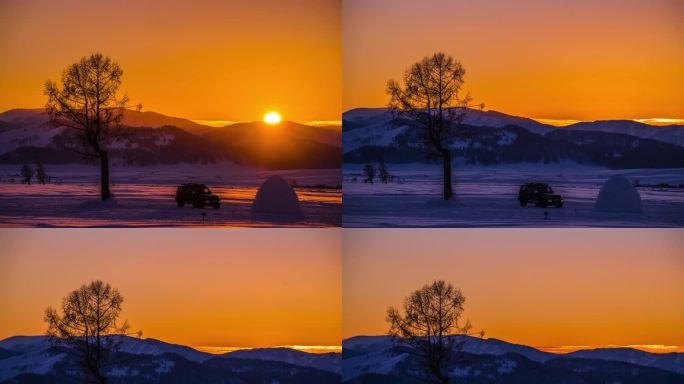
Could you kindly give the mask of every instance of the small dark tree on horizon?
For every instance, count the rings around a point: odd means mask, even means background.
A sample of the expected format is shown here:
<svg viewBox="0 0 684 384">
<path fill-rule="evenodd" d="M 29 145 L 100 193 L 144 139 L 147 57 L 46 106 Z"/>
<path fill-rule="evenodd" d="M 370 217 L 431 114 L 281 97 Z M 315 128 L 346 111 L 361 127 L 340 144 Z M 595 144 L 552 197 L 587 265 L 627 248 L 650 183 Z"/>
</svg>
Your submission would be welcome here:
<svg viewBox="0 0 684 384">
<path fill-rule="evenodd" d="M 32 167 L 27 164 L 23 164 L 20 170 L 20 172 L 22 179 L 22 183 L 29 184 L 29 186 L 34 175 L 34 170 Z"/>
<path fill-rule="evenodd" d="M 472 326 L 468 320 L 462 327 L 459 322 L 463 314 L 465 298 L 460 290 L 441 280 L 426 285 L 410 294 L 404 301 L 404 314 L 394 307 L 390 307 L 387 311 L 386 321 L 390 324 L 389 334 L 398 342 L 408 344 L 414 348 L 424 367 L 431 383 L 448 384 L 450 380 L 444 371 L 446 365 L 454 359 L 454 354 L 461 350 L 466 340 L 465 335 L 470 335 Z M 483 332 L 479 332 L 479 336 L 483 337 Z"/>
<path fill-rule="evenodd" d="M 37 181 L 41 184 L 45 184 L 48 178 L 47 174 L 46 173 L 42 162 L 40 158 L 38 158 L 40 157 L 36 158 L 36 170 L 35 168 L 36 177 Z"/>
<path fill-rule="evenodd" d="M 61 309 L 61 315 L 51 307 L 46 308 L 44 320 L 48 325 L 47 334 L 53 344 L 58 345 L 66 345 L 72 347 L 79 356 L 83 373 L 88 383 L 107 384 L 107 377 L 103 374 L 107 364 L 111 362 L 112 352 L 116 351 L 123 339 L 130 327 L 127 321 L 119 325 L 117 321 L 122 309 L 123 298 L 117 289 L 113 288 L 109 285 L 98 280 L 82 286 L 65 297 L 62 302 Z M 136 334 L 139 338 L 141 333 Z"/>
<path fill-rule="evenodd" d="M 378 170 L 378 177 L 382 183 L 386 184 L 389 182 L 390 176 L 383 158 L 381 157 L 379 161 Z"/>
<path fill-rule="evenodd" d="M 424 58 L 407 69 L 403 79 L 403 85 L 394 80 L 388 80 L 386 92 L 391 97 L 388 106 L 391 112 L 397 117 L 405 117 L 410 119 L 417 130 L 420 145 L 428 155 L 442 159 L 443 165 L 443 197 L 446 201 L 453 196 L 452 181 L 452 155 L 450 145 L 455 133 L 454 126 L 461 125 L 471 101 L 470 95 L 459 96 L 464 80 L 465 70 L 461 64 L 452 57 L 440 52 Z"/>
<path fill-rule="evenodd" d="M 120 99 L 117 95 L 123 71 L 117 63 L 99 53 L 95 53 L 71 65 L 63 71 L 60 87 L 56 82 L 46 81 L 44 92 L 48 99 L 45 107 L 51 121 L 55 125 L 68 127 L 73 131 L 76 143 L 68 149 L 78 152 L 87 159 L 100 159 L 100 194 L 103 201 L 110 198 L 109 162 L 108 145 L 115 131 L 120 127 L 128 99 L 124 94 Z"/>
<path fill-rule="evenodd" d="M 377 171 L 376 169 L 372 164 L 368 163 L 364 166 L 363 173 L 365 178 L 364 179 L 364 183 L 368 183 L 373 184 L 374 180 L 375 176 L 376 178 Z"/>
</svg>

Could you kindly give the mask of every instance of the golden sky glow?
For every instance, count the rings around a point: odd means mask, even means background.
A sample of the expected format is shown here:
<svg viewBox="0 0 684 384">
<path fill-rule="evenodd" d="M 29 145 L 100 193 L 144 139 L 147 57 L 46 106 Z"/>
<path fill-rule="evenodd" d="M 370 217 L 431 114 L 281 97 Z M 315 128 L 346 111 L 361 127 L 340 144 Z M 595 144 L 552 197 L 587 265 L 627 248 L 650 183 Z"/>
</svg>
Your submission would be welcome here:
<svg viewBox="0 0 684 384">
<path fill-rule="evenodd" d="M 117 229 L 5 229 L 0 234 L 0 322 L 0 339 L 15 335 L 44 334 L 43 312 L 46 306 L 58 306 L 65 295 L 93 279 L 102 279 L 118 289 L 124 297 L 123 316 L 129 320 L 134 330 L 143 330 L 143 336 L 219 352 L 239 347 L 297 346 L 301 349 L 318 352 L 313 346 L 339 346 L 341 341 L 341 231 L 337 229 L 261 229 L 257 230 Z"/>
<path fill-rule="evenodd" d="M 519 1 L 497 0 L 476 1 L 464 0 L 388 1 L 376 0 L 345 0 L 343 4 L 343 110 L 359 107 L 379 107 L 387 104 L 386 81 L 391 78 L 399 80 L 408 66 L 436 51 L 443 51 L 460 60 L 466 69 L 465 88 L 470 91 L 476 102 L 484 102 L 487 108 L 506 113 L 541 119 L 569 120 L 632 119 L 670 118 L 684 120 L 684 2 L 676 0 L 605 0 L 597 1 L 525 0 Z"/>
<path fill-rule="evenodd" d="M 465 313 L 477 330 L 484 329 L 486 336 L 537 347 L 555 352 L 586 348 L 613 346 L 634 346 L 656 352 L 684 351 L 684 254 L 684 232 L 680 229 L 436 229 L 345 229 L 343 266 L 344 314 L 343 336 L 386 334 L 385 310 L 390 306 L 400 306 L 410 292 L 435 279 L 443 279 L 462 289 L 466 298 Z"/>
<path fill-rule="evenodd" d="M 64 2 L 7 0 L 0 4 L 0 111 L 18 107 L 29 108 L 42 107 L 46 102 L 41 90 L 46 80 L 59 78 L 64 68 L 90 53 L 100 52 L 117 60 L 124 70 L 122 89 L 128 92 L 133 104 L 142 103 L 144 109 L 185 118 L 205 120 L 258 121 L 268 110 L 278 110 L 291 121 L 339 120 L 341 111 L 341 61 L 340 2 L 336 0 L 233 0 L 161 1 L 128 2 L 79 0 Z"/>
</svg>

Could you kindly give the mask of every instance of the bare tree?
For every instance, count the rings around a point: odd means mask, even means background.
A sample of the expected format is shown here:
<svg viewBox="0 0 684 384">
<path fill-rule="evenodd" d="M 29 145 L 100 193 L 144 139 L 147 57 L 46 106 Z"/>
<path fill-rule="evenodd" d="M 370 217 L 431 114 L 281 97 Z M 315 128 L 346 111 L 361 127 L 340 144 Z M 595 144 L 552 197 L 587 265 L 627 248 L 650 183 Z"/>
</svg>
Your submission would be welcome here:
<svg viewBox="0 0 684 384">
<path fill-rule="evenodd" d="M 364 178 L 364 183 L 368 183 L 373 184 L 375 178 L 377 173 L 376 169 L 372 164 L 368 163 L 364 166 L 363 172 L 365 179 Z"/>
<path fill-rule="evenodd" d="M 36 171 L 35 169 L 36 177 L 37 181 L 41 184 L 45 184 L 48 178 L 47 174 L 46 173 L 42 162 L 40 158 L 38 158 L 40 157 L 36 158 Z"/>
<path fill-rule="evenodd" d="M 380 160 L 378 166 L 378 177 L 382 183 L 386 184 L 389 182 L 390 176 L 383 158 L 380 158 Z"/>
<path fill-rule="evenodd" d="M 452 57 L 440 52 L 424 58 L 407 69 L 404 75 L 403 86 L 395 80 L 388 80 L 386 91 L 390 97 L 388 107 L 396 117 L 402 116 L 409 118 L 418 130 L 419 143 L 428 154 L 442 159 L 443 165 L 443 198 L 448 201 L 453 195 L 451 180 L 451 165 L 452 157 L 450 143 L 454 136 L 454 126 L 461 125 L 471 101 L 470 95 L 459 96 L 464 80 L 465 70 L 461 64 Z"/>
<path fill-rule="evenodd" d="M 71 149 L 90 159 L 99 159 L 101 168 L 101 197 L 104 202 L 111 197 L 109 177 L 109 158 L 107 148 L 114 132 L 120 126 L 128 100 L 125 94 L 120 99 L 117 95 L 123 72 L 117 63 L 99 53 L 95 53 L 64 69 L 61 80 L 63 86 L 51 81 L 46 82 L 44 92 L 48 98 L 46 109 L 53 124 L 70 128 L 75 133 L 76 143 Z"/>
<path fill-rule="evenodd" d="M 432 383 L 444 384 L 449 383 L 449 379 L 444 372 L 444 367 L 454 358 L 454 353 L 461 350 L 466 338 L 462 335 L 469 335 L 472 327 L 468 320 L 462 327 L 459 323 L 464 310 L 465 297 L 460 290 L 441 280 L 426 285 L 410 294 L 404 301 L 404 315 L 397 309 L 390 307 L 387 312 L 386 320 L 390 325 L 389 334 L 394 337 L 397 341 L 409 344 L 415 349 Z"/>
<path fill-rule="evenodd" d="M 22 183 L 31 184 L 31 181 L 34 175 L 34 169 L 28 165 L 27 164 L 23 164 L 20 170 L 20 173 L 22 177 Z"/>
<path fill-rule="evenodd" d="M 122 309 L 123 298 L 118 290 L 98 280 L 82 286 L 65 297 L 62 302 L 62 315 L 51 307 L 46 308 L 44 320 L 48 323 L 47 335 L 54 344 L 65 344 L 73 348 L 79 354 L 85 376 L 87 382 L 92 383 L 104 384 L 108 382 L 104 372 L 105 365 L 111 361 L 111 353 L 117 350 L 123 338 L 119 336 L 125 335 L 130 328 L 127 320 L 120 324 L 116 323 Z"/>
</svg>

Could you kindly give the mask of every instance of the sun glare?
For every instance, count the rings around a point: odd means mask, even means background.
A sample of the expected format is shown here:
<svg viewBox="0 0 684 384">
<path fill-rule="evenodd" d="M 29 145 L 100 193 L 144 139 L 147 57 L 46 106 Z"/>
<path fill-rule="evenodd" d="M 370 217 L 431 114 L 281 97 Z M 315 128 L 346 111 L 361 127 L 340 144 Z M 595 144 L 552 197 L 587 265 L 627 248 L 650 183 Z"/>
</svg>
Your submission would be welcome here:
<svg viewBox="0 0 684 384">
<path fill-rule="evenodd" d="M 271 125 L 277 124 L 281 121 L 281 117 L 278 113 L 274 112 L 268 112 L 264 117 L 264 122 L 268 124 L 273 124 Z"/>
</svg>

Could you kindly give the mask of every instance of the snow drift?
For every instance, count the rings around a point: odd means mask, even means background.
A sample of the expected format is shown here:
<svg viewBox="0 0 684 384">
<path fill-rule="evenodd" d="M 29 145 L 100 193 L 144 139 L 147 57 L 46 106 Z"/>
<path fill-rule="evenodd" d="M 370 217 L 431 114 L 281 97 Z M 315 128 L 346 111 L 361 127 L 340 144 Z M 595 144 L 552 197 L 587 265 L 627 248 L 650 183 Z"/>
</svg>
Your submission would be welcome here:
<svg viewBox="0 0 684 384">
<path fill-rule="evenodd" d="M 631 183 L 623 175 L 615 175 L 608 179 L 603 185 L 600 191 L 594 207 L 594 211 L 630 213 L 642 213 L 642 206 L 641 197 L 639 193 Z"/>
<path fill-rule="evenodd" d="M 296 221 L 304 218 L 298 198 L 293 188 L 280 176 L 274 175 L 263 182 L 258 191 L 251 207 L 251 216 L 256 219 Z"/>
</svg>

